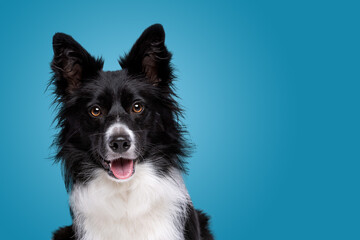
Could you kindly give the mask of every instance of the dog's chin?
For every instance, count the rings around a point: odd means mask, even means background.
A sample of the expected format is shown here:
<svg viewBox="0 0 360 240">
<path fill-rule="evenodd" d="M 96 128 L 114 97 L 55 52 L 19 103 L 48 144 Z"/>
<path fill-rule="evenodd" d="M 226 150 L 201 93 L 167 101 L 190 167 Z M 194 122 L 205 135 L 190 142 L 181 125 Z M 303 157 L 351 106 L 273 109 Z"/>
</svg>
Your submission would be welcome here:
<svg viewBox="0 0 360 240">
<path fill-rule="evenodd" d="M 110 179 L 117 182 L 124 182 L 128 181 L 133 177 L 135 173 L 136 163 L 136 159 L 116 158 L 118 159 L 108 160 L 103 160 L 103 166 L 105 171 L 107 172 Z"/>
</svg>

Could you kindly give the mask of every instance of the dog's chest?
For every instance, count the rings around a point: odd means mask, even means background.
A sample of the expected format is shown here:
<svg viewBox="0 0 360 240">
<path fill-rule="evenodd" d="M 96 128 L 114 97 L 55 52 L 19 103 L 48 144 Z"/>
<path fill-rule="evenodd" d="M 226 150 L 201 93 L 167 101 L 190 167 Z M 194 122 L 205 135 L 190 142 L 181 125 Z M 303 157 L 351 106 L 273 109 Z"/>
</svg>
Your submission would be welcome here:
<svg viewBox="0 0 360 240">
<path fill-rule="evenodd" d="M 167 178 L 159 178 L 154 172 L 150 165 L 142 164 L 137 166 L 136 173 L 130 181 L 123 183 L 118 183 L 111 180 L 104 171 L 98 171 L 95 178 L 90 182 L 85 185 L 74 186 L 70 199 L 70 203 L 74 214 L 74 223 L 76 227 L 78 237 L 82 240 L 98 240 L 105 239 L 109 240 L 122 239 L 143 240 L 148 239 L 165 240 L 179 240 L 183 239 L 184 220 L 186 216 L 186 207 L 190 200 L 180 174 L 174 170 L 171 177 Z"/>
</svg>

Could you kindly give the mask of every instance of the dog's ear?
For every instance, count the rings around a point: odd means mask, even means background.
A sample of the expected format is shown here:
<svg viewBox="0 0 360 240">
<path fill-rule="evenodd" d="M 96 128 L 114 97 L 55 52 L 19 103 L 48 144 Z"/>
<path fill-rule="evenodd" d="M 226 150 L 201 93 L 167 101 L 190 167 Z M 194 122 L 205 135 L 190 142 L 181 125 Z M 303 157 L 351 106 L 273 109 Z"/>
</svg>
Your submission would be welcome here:
<svg viewBox="0 0 360 240">
<path fill-rule="evenodd" d="M 78 89 L 82 82 L 89 78 L 94 76 L 101 70 L 103 66 L 103 62 L 101 58 L 97 59 L 93 57 L 78 43 L 70 36 L 62 33 L 56 33 L 53 37 L 53 43 L 54 57 L 51 64 L 51 68 L 54 74 L 54 83 L 56 87 L 56 94 L 62 96 L 74 91 L 74 90 Z"/>
<path fill-rule="evenodd" d="M 138 39 L 133 46 L 129 53 L 123 57 L 120 58 L 119 63 L 123 69 L 127 69 L 130 74 L 138 75 L 139 74 L 144 74 L 149 82 L 155 85 L 164 86 L 168 85 L 171 81 L 173 77 L 172 72 L 172 68 L 170 62 L 172 55 L 167 49 L 165 45 L 165 33 L 163 28 L 161 24 L 154 24 L 146 29 Z"/>
</svg>

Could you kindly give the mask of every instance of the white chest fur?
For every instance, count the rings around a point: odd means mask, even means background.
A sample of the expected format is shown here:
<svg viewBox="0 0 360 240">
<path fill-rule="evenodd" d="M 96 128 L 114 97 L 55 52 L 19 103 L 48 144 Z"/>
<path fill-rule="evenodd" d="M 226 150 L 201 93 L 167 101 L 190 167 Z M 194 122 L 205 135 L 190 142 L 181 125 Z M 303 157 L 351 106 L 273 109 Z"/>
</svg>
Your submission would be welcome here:
<svg viewBox="0 0 360 240">
<path fill-rule="evenodd" d="M 183 233 L 184 217 L 186 214 L 186 207 L 190 200 L 180 172 L 177 170 L 173 169 L 168 177 L 160 177 L 156 175 L 154 169 L 151 164 L 138 164 L 136 167 L 136 173 L 129 181 L 120 183 L 111 180 L 105 171 L 100 170 L 96 173 L 96 177 L 85 185 L 75 185 L 70 196 L 70 204 L 74 213 L 74 223 L 78 231 L 78 237 L 82 240 L 180 240 L 184 239 Z"/>
</svg>

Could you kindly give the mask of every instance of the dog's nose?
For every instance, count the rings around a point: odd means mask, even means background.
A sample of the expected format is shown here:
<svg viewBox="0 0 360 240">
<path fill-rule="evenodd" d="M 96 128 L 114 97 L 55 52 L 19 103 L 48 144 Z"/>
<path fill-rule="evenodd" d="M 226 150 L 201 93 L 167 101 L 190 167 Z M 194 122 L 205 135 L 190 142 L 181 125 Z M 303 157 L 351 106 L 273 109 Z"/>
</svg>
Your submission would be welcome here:
<svg viewBox="0 0 360 240">
<path fill-rule="evenodd" d="M 115 152 L 120 153 L 122 153 L 126 151 L 130 148 L 131 144 L 131 142 L 129 136 L 125 135 L 121 135 L 123 136 L 117 136 L 112 138 L 109 143 L 109 147 Z"/>
</svg>

